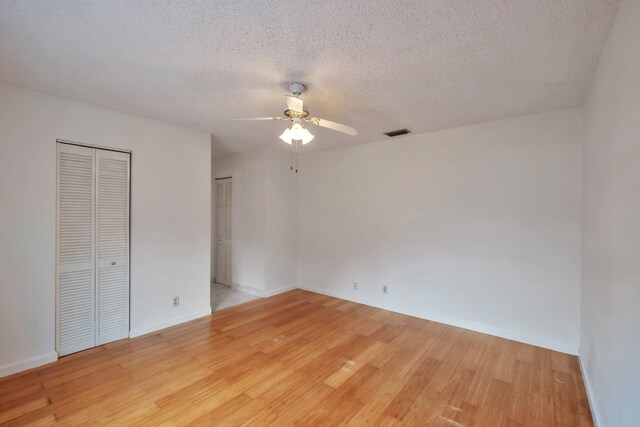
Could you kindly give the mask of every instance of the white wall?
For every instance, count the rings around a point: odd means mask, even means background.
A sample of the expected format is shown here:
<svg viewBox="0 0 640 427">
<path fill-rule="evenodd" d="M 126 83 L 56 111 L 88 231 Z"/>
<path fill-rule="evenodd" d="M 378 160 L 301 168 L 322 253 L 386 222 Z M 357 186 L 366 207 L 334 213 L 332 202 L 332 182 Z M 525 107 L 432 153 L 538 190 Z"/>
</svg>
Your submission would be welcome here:
<svg viewBox="0 0 640 427">
<path fill-rule="evenodd" d="M 64 99 L 0 84 L 0 343 L 0 376 L 44 363 L 55 358 L 55 223 L 56 139 L 66 139 L 85 143 L 132 150 L 131 259 L 131 326 L 133 336 L 209 313 L 210 213 L 210 138 L 208 134 L 116 112 Z M 172 298 L 180 295 L 180 307 L 172 309 Z"/>
<path fill-rule="evenodd" d="M 265 294 L 270 295 L 297 287 L 297 175 L 290 170 L 290 154 L 284 151 L 269 149 L 266 153 L 266 246 L 266 271 Z"/>
<path fill-rule="evenodd" d="M 263 293 L 265 286 L 265 205 L 266 189 L 265 178 L 266 174 L 265 157 L 265 150 L 257 150 L 216 158 L 213 162 L 213 178 L 233 177 L 232 204 L 232 280 L 234 285 L 250 288 L 259 294 Z M 212 278 L 215 274 L 215 262 L 212 271 Z"/>
<path fill-rule="evenodd" d="M 640 250 L 640 2 L 636 0 L 623 0 L 620 4 L 615 20 L 597 67 L 584 108 L 586 140 L 585 144 L 583 248 L 582 317 L 580 355 L 594 413 L 600 427 L 622 427 L 639 425 L 640 420 Z"/>
<path fill-rule="evenodd" d="M 580 110 L 572 109 L 363 144 L 301 156 L 299 179 L 298 279 L 301 287 L 397 311 L 576 354 L 578 347 L 581 256 L 581 190 L 582 126 Z M 382 295 L 382 284 L 389 285 L 389 295 Z M 359 291 L 352 291 L 352 282 L 359 282 Z"/>
<path fill-rule="evenodd" d="M 296 287 L 297 271 L 297 177 L 289 169 L 289 154 L 285 151 L 273 149 L 264 149 L 229 155 L 214 159 L 213 166 L 214 177 L 233 177 L 232 214 L 232 279 L 233 285 L 262 296 L 270 296 Z"/>
</svg>

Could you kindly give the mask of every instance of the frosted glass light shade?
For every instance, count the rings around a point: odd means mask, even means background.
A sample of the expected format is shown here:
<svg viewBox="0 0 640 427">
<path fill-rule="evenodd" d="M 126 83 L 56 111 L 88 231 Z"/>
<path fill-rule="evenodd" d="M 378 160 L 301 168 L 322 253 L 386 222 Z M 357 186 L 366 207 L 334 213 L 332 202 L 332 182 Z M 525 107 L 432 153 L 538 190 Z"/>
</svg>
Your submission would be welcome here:
<svg viewBox="0 0 640 427">
<path fill-rule="evenodd" d="M 303 145 L 308 143 L 312 141 L 314 139 L 314 135 L 312 134 L 305 128 L 304 130 L 304 134 L 302 137 L 302 143 Z"/>
<path fill-rule="evenodd" d="M 289 128 L 286 128 L 284 132 L 279 136 L 279 138 L 288 144 L 292 144 L 291 132 Z"/>
<path fill-rule="evenodd" d="M 291 134 L 291 138 L 294 140 L 302 140 L 302 138 L 304 134 L 305 129 L 301 124 L 296 122 L 292 124 L 290 128 Z"/>
</svg>

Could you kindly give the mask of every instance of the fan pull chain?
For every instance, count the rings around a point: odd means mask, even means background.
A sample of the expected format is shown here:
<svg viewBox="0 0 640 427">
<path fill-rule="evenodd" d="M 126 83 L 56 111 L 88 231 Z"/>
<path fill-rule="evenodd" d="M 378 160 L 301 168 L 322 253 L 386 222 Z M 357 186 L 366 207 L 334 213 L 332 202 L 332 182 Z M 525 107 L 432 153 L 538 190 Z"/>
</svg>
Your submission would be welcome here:
<svg viewBox="0 0 640 427">
<path fill-rule="evenodd" d="M 298 161 L 298 157 L 297 153 L 298 149 L 298 142 L 297 140 L 293 140 L 291 145 L 290 158 L 290 171 L 297 173 L 298 173 L 298 166 L 297 168 Z"/>
</svg>

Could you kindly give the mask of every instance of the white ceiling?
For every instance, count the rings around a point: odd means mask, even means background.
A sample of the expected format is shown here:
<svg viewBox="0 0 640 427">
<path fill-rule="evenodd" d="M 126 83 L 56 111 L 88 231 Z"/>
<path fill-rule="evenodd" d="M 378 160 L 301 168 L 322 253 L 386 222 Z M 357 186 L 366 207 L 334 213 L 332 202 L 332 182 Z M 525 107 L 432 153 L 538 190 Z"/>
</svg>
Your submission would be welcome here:
<svg viewBox="0 0 640 427">
<path fill-rule="evenodd" d="M 231 118 L 276 115 L 285 109 L 284 99 L 289 81 L 302 81 L 309 89 L 302 97 L 313 115 L 354 126 L 361 131 L 356 138 L 313 127 L 316 138 L 308 147 L 314 149 L 383 139 L 382 132 L 406 127 L 417 133 L 502 118 L 580 105 L 616 8 L 617 0 L 486 0 L 350 1 L 338 0 L 295 2 L 280 0 L 187 1 L 125 0 L 70 1 L 66 0 L 0 0 L 0 81 L 26 87 L 130 113 L 213 132 L 214 155 L 285 143 L 276 138 L 286 125 L 282 122 L 233 122 Z"/>
</svg>

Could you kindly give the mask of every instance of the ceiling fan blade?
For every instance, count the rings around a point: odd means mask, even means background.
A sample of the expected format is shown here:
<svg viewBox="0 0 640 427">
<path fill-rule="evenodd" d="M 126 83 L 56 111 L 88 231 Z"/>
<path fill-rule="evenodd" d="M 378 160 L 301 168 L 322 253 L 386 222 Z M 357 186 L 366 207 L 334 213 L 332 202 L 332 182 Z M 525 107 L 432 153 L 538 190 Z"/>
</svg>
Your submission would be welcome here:
<svg viewBox="0 0 640 427">
<path fill-rule="evenodd" d="M 261 118 L 250 118 L 232 119 L 235 121 L 260 121 L 279 120 L 283 120 L 286 118 L 280 117 L 263 117 Z"/>
<path fill-rule="evenodd" d="M 358 134 L 358 130 L 355 128 L 334 122 L 328 120 L 316 118 L 312 118 L 307 120 L 316 125 L 334 130 L 350 135 L 354 136 Z"/>
<path fill-rule="evenodd" d="M 289 95 L 285 95 L 288 109 L 294 111 L 301 112 L 305 111 L 303 109 L 303 103 L 302 99 Z"/>
</svg>

